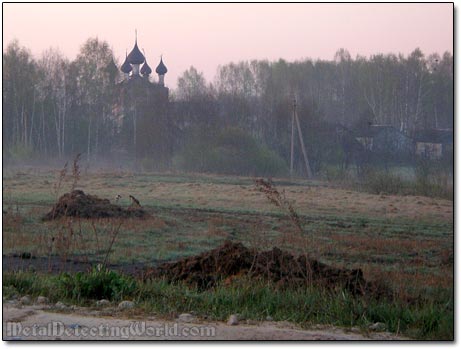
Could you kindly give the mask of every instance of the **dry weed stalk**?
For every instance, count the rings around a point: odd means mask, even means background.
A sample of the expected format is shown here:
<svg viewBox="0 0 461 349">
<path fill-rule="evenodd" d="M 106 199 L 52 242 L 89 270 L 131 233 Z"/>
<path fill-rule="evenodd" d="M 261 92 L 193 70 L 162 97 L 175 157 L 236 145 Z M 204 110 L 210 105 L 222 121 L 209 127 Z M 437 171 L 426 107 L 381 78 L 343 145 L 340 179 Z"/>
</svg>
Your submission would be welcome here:
<svg viewBox="0 0 461 349">
<path fill-rule="evenodd" d="M 95 221 L 93 220 L 91 220 L 91 226 L 95 236 L 96 244 L 96 248 L 98 252 L 100 250 L 100 246 L 98 234 L 98 230 L 95 224 Z"/>
<path fill-rule="evenodd" d="M 262 229 L 262 235 L 259 231 L 263 225 L 260 219 L 259 222 L 252 225 L 248 238 L 249 238 L 249 243 L 253 250 L 257 251 L 258 249 L 267 250 L 273 247 L 267 236 L 267 231 L 264 229 Z M 257 261 L 257 253 L 254 253 L 252 263 L 249 270 L 249 274 L 252 274 Z"/>
<path fill-rule="evenodd" d="M 291 242 L 297 243 L 300 238 L 305 243 L 303 245 L 306 267 L 308 274 L 304 274 L 303 269 L 297 260 L 298 267 L 307 283 L 310 284 L 312 281 L 312 271 L 310 261 L 307 250 L 307 243 L 308 237 L 302 225 L 300 217 L 289 200 L 286 198 L 285 191 L 279 192 L 271 179 L 265 180 L 262 178 L 254 180 L 257 189 L 264 194 L 269 201 L 270 202 L 277 207 L 285 211 L 298 232 L 298 236 L 291 236 Z M 285 234 L 284 239 L 285 241 Z"/>
<path fill-rule="evenodd" d="M 53 255 L 57 257 L 59 261 L 59 267 L 61 272 L 67 271 L 68 262 L 71 257 L 77 257 L 77 260 L 88 263 L 90 250 L 88 243 L 92 245 L 95 240 L 88 240 L 84 235 L 81 219 L 67 218 L 55 222 L 50 231 L 51 235 L 44 238 L 47 250 L 48 264 L 48 272 L 51 272 L 53 267 L 52 262 Z M 108 263 L 110 254 L 114 244 L 122 226 L 123 220 L 113 219 L 107 220 L 91 220 L 90 225 L 94 233 L 97 240 L 97 253 L 101 247 L 104 249 L 104 258 L 101 266 L 106 267 Z M 110 240 L 109 245 L 106 251 L 105 247 L 101 246 L 100 235 L 107 236 Z M 76 252 L 84 253 L 82 259 L 77 256 Z"/>
<path fill-rule="evenodd" d="M 67 174 L 68 168 L 68 162 L 66 162 L 63 168 L 60 170 L 59 175 L 56 182 L 53 184 L 53 188 L 55 197 L 55 201 L 57 201 L 59 196 L 62 185 Z"/>
<path fill-rule="evenodd" d="M 290 201 L 286 198 L 285 191 L 279 192 L 276 187 L 270 179 L 266 180 L 261 178 L 255 180 L 255 184 L 257 188 L 260 192 L 264 193 L 268 200 L 277 207 L 282 208 L 280 209 L 285 210 L 288 216 L 300 234 L 302 235 L 306 234 L 302 226 L 301 221 L 298 215 Z"/>
<path fill-rule="evenodd" d="M 80 153 L 76 155 L 73 162 L 72 175 L 73 180 L 72 184 L 71 191 L 75 190 L 76 187 L 80 178 L 81 172 L 79 163 L 81 155 L 81 153 Z"/>
<path fill-rule="evenodd" d="M 48 259 L 47 264 L 47 268 L 48 272 L 51 272 L 51 257 L 52 255 L 54 242 L 55 238 L 53 237 L 52 236 L 49 240 L 47 239 L 46 238 L 47 255 Z"/>
<path fill-rule="evenodd" d="M 120 219 L 120 220 L 113 222 L 111 221 L 110 229 L 110 234 L 112 237 L 111 241 L 102 264 L 102 267 L 104 270 L 107 264 L 109 255 L 112 249 L 114 243 L 120 231 L 120 229 L 124 221 Z"/>
<path fill-rule="evenodd" d="M 272 239 L 268 235 L 267 231 L 264 227 L 261 218 L 257 222 L 252 224 L 248 234 L 248 238 L 249 244 L 254 250 L 261 249 L 266 250 L 274 247 Z"/>
<path fill-rule="evenodd" d="M 73 220 L 72 218 L 66 219 L 65 224 L 60 224 L 56 236 L 51 236 L 49 244 L 47 244 L 48 264 L 48 270 L 51 271 L 51 256 L 53 252 L 53 248 L 55 247 L 56 251 L 60 257 L 61 261 L 61 268 L 63 272 L 68 256 L 74 253 L 73 248 L 77 248 L 78 241 L 75 241 L 76 238 L 81 238 L 80 247 L 84 246 L 84 242 L 80 220 L 79 223 L 79 230 L 78 237 L 74 231 Z M 55 201 L 58 202 L 62 186 L 68 174 L 68 163 L 67 161 L 60 171 L 57 179 L 53 186 L 53 192 L 55 197 Z M 70 189 L 71 193 L 76 187 L 80 178 L 81 171 L 79 163 L 81 155 L 79 152 L 73 160 L 72 173 L 72 184 Z M 56 204 L 52 210 L 56 210 Z M 54 217 L 55 212 L 53 212 Z"/>
<path fill-rule="evenodd" d="M 65 271 L 66 264 L 68 257 L 72 254 L 73 246 L 73 234 L 72 222 L 67 219 L 64 221 L 59 221 L 57 227 L 57 231 L 52 235 L 50 239 L 50 243 L 48 246 L 48 270 L 51 271 L 51 257 L 54 249 L 56 254 L 60 261 L 60 271 Z"/>
<path fill-rule="evenodd" d="M 75 247 L 80 251 L 88 251 L 87 245 L 86 242 L 87 242 L 83 236 L 81 219 L 77 218 L 78 225 L 78 229 L 75 232 L 74 237 L 77 239 L 75 243 Z M 88 255 L 84 253 L 83 258 L 83 262 L 88 262 Z M 73 227 L 70 228 L 73 229 Z"/>
<path fill-rule="evenodd" d="M 56 181 L 53 185 L 53 193 L 57 202 L 62 186 L 62 185 L 66 178 L 68 173 L 68 163 L 67 161 L 59 173 L 58 177 Z M 79 162 L 81 157 L 80 153 L 76 155 L 73 161 L 72 174 L 72 179 L 71 192 L 75 189 L 80 179 L 81 173 L 80 166 Z"/>
</svg>

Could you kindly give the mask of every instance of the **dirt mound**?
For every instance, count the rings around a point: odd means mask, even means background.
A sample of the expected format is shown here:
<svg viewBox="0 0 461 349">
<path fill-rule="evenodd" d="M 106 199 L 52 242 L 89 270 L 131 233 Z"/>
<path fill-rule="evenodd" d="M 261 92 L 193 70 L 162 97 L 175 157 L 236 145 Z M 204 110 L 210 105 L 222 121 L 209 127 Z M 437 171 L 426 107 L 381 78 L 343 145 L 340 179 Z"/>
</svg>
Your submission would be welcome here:
<svg viewBox="0 0 461 349">
<path fill-rule="evenodd" d="M 111 204 L 109 200 L 99 198 L 96 196 L 86 194 L 80 190 L 75 190 L 62 196 L 61 196 L 58 201 L 53 207 L 50 212 L 43 217 L 43 220 L 51 220 L 66 216 L 85 218 L 109 218 L 113 217 L 118 218 L 123 218 L 136 217 L 141 218 L 147 215 L 146 211 L 140 208 L 131 208 L 125 209 L 115 204 Z"/>
<path fill-rule="evenodd" d="M 355 295 L 367 295 L 379 297 L 388 296 L 392 294 L 381 285 L 374 284 L 365 280 L 361 269 L 343 269 L 331 267 L 318 261 L 309 259 L 304 256 L 296 257 L 276 247 L 269 251 L 259 252 L 255 250 L 246 248 L 243 244 L 226 241 L 224 245 L 196 256 L 190 257 L 171 263 L 164 263 L 150 270 L 146 275 L 151 278 L 162 277 L 170 282 L 181 281 L 205 289 L 212 287 L 219 281 L 233 276 L 246 274 L 256 278 L 264 278 L 272 281 L 281 287 L 305 286 L 311 284 L 319 285 L 328 288 L 343 288 Z"/>
</svg>

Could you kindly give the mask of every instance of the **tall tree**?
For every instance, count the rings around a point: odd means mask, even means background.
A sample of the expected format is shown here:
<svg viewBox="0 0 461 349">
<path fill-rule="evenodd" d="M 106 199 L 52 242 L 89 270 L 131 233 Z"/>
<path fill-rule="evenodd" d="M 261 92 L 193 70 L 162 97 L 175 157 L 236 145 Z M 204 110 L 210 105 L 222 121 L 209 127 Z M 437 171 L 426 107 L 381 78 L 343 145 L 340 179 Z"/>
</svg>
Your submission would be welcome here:
<svg viewBox="0 0 461 349">
<path fill-rule="evenodd" d="M 20 146 L 27 148 L 33 147 L 32 139 L 33 125 L 36 109 L 36 85 L 37 67 L 35 62 L 29 51 L 25 48 L 20 46 L 18 41 L 14 41 L 7 46 L 6 52 L 3 55 L 3 114 L 3 128 L 8 131 L 3 133 L 4 141 L 9 147 Z"/>
<path fill-rule="evenodd" d="M 103 136 L 108 136 L 107 132 L 111 129 L 110 124 L 114 121 L 111 117 L 111 111 L 113 91 L 114 86 L 108 73 L 107 68 L 113 59 L 113 54 L 107 42 L 101 41 L 97 38 L 90 38 L 83 44 L 77 57 L 74 63 L 77 83 L 77 96 L 81 108 L 85 111 L 81 122 L 86 125 L 87 130 L 86 139 L 86 149 L 87 159 L 89 160 L 93 154 L 97 154 L 108 150 L 110 138 Z"/>
</svg>

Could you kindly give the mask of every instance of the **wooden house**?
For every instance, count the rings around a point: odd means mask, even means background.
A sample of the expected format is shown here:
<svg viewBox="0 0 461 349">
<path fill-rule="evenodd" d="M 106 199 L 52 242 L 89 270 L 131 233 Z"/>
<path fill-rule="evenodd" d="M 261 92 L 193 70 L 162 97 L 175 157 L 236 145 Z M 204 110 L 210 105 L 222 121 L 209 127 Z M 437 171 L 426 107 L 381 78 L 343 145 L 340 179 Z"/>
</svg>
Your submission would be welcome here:
<svg viewBox="0 0 461 349">
<path fill-rule="evenodd" d="M 415 140 L 415 154 L 421 157 L 425 156 L 431 159 L 439 159 L 445 156 L 452 156 L 453 152 L 453 130 L 449 129 L 425 129 L 427 130 L 422 130 L 416 133 Z"/>
<path fill-rule="evenodd" d="M 413 143 L 412 139 L 392 126 L 390 125 L 367 125 L 354 131 L 356 140 L 366 149 L 374 153 L 380 153 L 393 154 L 397 156 L 409 156 L 413 151 Z"/>
</svg>

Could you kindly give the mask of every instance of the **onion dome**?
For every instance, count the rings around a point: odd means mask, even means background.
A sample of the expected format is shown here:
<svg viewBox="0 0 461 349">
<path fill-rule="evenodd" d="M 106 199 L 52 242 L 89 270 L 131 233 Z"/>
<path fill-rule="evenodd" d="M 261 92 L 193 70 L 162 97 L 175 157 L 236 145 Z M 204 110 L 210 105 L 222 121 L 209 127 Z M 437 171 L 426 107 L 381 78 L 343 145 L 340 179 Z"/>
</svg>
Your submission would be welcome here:
<svg viewBox="0 0 461 349">
<path fill-rule="evenodd" d="M 167 72 L 168 71 L 166 67 L 163 62 L 162 57 L 161 60 L 159 64 L 156 69 L 156 73 L 159 75 L 165 75 Z"/>
<path fill-rule="evenodd" d="M 121 71 L 126 74 L 129 74 L 131 72 L 132 68 L 128 61 L 127 55 L 125 61 L 121 67 Z"/>
<path fill-rule="evenodd" d="M 150 75 L 152 73 L 152 69 L 150 67 L 147 63 L 147 61 L 146 59 L 143 65 L 140 70 L 141 74 L 145 76 Z"/>
<path fill-rule="evenodd" d="M 135 45 L 133 49 L 130 53 L 127 58 L 129 63 L 134 65 L 135 64 L 141 64 L 145 61 L 145 57 L 144 56 L 139 49 L 137 43 L 137 39 L 135 42 Z"/>
</svg>

